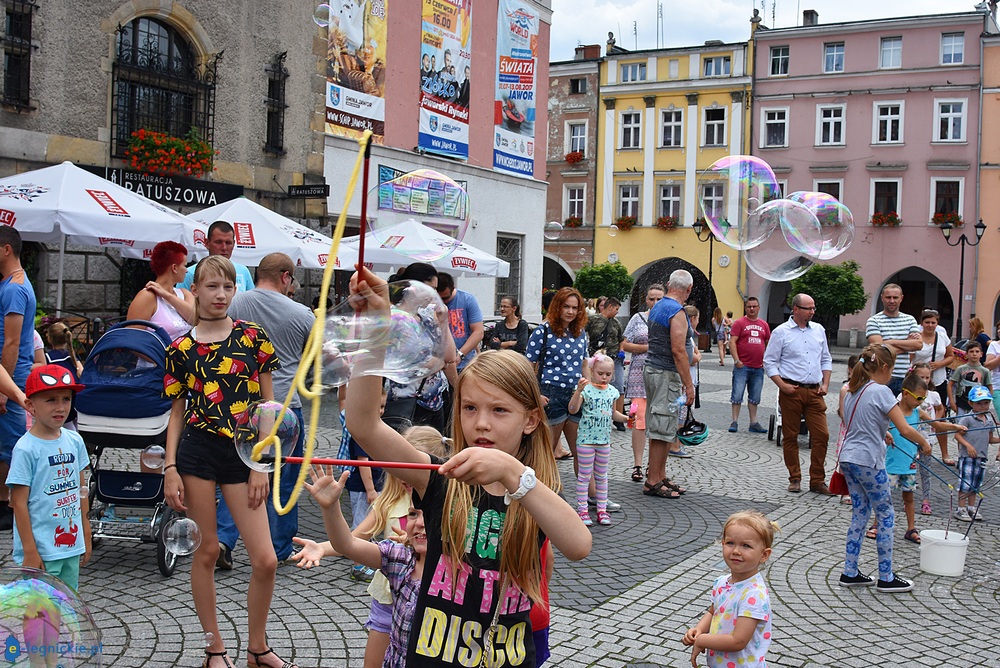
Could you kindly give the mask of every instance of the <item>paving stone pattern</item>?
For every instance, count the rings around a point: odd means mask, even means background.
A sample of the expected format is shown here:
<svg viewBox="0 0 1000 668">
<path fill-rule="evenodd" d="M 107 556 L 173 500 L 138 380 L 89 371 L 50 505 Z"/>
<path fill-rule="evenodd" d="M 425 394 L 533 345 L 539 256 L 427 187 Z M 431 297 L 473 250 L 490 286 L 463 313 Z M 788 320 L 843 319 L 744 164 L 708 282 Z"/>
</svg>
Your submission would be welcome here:
<svg viewBox="0 0 1000 668">
<path fill-rule="evenodd" d="M 745 405 L 738 434 L 728 434 L 730 361 L 722 368 L 708 355 L 701 374 L 702 419 L 711 426 L 711 435 L 690 460 L 669 460 L 669 474 L 690 490 L 680 501 L 641 496 L 641 485 L 628 479 L 632 462 L 629 434 L 613 432 L 610 495 L 624 506 L 611 527 L 595 526 L 593 554 L 577 564 L 558 557 L 552 589 L 552 666 L 636 667 L 690 666 L 690 654 L 678 640 L 706 609 L 710 584 L 725 570 L 717 540 L 725 517 L 736 510 L 756 506 L 782 526 L 766 570 L 775 616 L 769 666 L 1000 666 L 998 599 L 1000 581 L 1000 505 L 997 492 L 989 492 L 982 506 L 988 521 L 973 526 L 965 576 L 953 579 L 920 572 L 918 547 L 902 540 L 905 524 L 898 498 L 894 568 L 916 582 L 914 592 L 887 597 L 870 590 L 837 587 L 850 511 L 833 497 L 786 493 L 787 477 L 779 448 L 764 435 L 749 434 Z M 107 540 L 95 550 L 94 560 L 81 573 L 81 589 L 103 633 L 105 667 L 127 668 L 201 665 L 203 638 L 191 601 L 186 559 L 170 579 L 158 574 L 153 546 Z M 369 601 L 364 585 L 349 579 L 350 563 L 333 558 L 312 571 L 281 565 L 268 630 L 269 641 L 278 653 L 302 666 L 361 666 Z M 245 664 L 246 593 L 250 568 L 241 544 L 234 553 L 236 569 L 217 573 L 220 626 L 236 666 Z M 934 516 L 917 516 L 918 528 L 946 528 L 949 496 L 940 485 L 934 486 Z M 333 456 L 337 437 L 335 407 L 325 404 L 318 455 Z M 301 500 L 301 534 L 323 539 L 321 520 L 315 504 Z M 768 381 L 759 418 L 764 426 L 775 407 L 774 387 Z M 866 539 L 860 564 L 865 572 L 876 570 L 875 543 Z M 0 566 L 10 565 L 10 533 L 0 535 Z M 832 440 L 839 429 L 834 396 L 828 400 Z M 572 463 L 559 463 L 566 490 L 572 490 Z M 842 353 L 833 374 L 838 383 L 845 377 Z M 126 466 L 137 456 L 128 453 L 116 465 Z M 940 475 L 954 477 L 953 469 L 940 467 Z M 800 458 L 806 464 L 810 451 L 803 447 Z M 828 471 L 835 461 L 831 442 Z"/>
</svg>

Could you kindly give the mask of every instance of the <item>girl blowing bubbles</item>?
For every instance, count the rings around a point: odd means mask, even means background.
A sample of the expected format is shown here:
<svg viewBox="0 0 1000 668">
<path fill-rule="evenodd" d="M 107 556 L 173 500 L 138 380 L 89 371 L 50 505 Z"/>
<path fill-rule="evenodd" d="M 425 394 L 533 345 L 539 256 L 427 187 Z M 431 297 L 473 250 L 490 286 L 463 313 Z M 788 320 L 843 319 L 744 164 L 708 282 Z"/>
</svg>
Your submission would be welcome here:
<svg viewBox="0 0 1000 668">
<path fill-rule="evenodd" d="M 490 351 L 477 355 L 462 372 L 456 387 L 453 420 L 454 455 L 436 471 L 399 469 L 398 476 L 413 487 L 414 508 L 422 511 L 427 537 L 427 554 L 406 652 L 407 667 L 479 665 L 484 658 L 489 666 L 534 665 L 536 655 L 528 615 L 533 601 L 540 601 L 540 548 L 545 535 L 568 559 L 579 560 L 590 554 L 591 536 L 574 511 L 556 493 L 559 481 L 535 373 L 525 357 L 511 351 Z M 380 377 L 362 375 L 364 369 L 381 366 L 381 352 L 357 360 L 348 394 L 346 411 L 348 429 L 374 459 L 419 463 L 433 461 L 379 419 L 376 397 L 380 394 Z M 350 282 L 359 309 L 389 317 L 386 283 L 362 267 Z"/>
<path fill-rule="evenodd" d="M 771 641 L 771 610 L 767 585 L 758 570 L 770 556 L 776 525 L 760 512 L 749 510 L 733 514 L 728 518 L 723 531 L 723 558 L 732 573 L 718 577 L 712 588 L 712 604 L 695 627 L 689 629 L 682 639 L 683 644 L 692 647 L 691 666 L 697 666 L 698 654 L 707 650 L 708 666 L 766 665 L 765 655 Z"/>
<path fill-rule="evenodd" d="M 610 455 L 610 438 L 612 421 L 626 421 L 628 417 L 612 408 L 620 395 L 617 389 L 609 384 L 614 375 L 614 360 L 606 355 L 599 353 L 589 360 L 593 382 L 581 377 L 576 390 L 569 401 L 569 413 L 576 413 L 583 407 L 578 437 L 577 454 L 578 471 L 577 478 L 577 511 L 585 526 L 592 526 L 588 508 L 588 487 L 592 473 L 595 479 L 598 523 L 602 525 L 609 525 L 613 522 L 607 510 L 608 488 L 607 472 Z"/>
</svg>

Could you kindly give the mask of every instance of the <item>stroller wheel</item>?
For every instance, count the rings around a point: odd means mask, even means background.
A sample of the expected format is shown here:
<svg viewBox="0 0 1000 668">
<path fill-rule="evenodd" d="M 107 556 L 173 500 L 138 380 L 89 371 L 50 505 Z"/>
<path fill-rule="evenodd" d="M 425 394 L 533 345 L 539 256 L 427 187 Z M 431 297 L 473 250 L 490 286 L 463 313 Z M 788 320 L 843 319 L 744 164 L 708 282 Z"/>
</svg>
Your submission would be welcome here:
<svg viewBox="0 0 1000 668">
<path fill-rule="evenodd" d="M 177 558 L 176 554 L 167 550 L 164 541 L 164 528 L 170 520 L 177 515 L 176 511 L 168 507 L 165 507 L 156 528 L 157 565 L 162 575 L 166 577 L 172 576 L 176 566 Z"/>
</svg>

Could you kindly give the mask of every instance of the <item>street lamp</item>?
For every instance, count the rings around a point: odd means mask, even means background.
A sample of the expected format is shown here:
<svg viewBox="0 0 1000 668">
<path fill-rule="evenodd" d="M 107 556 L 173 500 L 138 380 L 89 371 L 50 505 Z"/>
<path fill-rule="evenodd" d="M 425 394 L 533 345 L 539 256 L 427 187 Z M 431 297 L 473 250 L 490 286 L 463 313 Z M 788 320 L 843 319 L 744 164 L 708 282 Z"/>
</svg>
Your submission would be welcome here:
<svg viewBox="0 0 1000 668">
<path fill-rule="evenodd" d="M 708 278 L 710 286 L 712 285 L 714 257 L 713 257 L 715 236 L 703 220 L 698 219 L 691 225 L 697 237 L 700 242 L 709 242 L 709 261 Z M 708 231 L 707 238 L 702 237 L 702 231 Z"/>
<path fill-rule="evenodd" d="M 959 301 L 957 311 L 957 316 L 954 331 L 954 336 L 956 340 L 960 338 L 963 324 L 962 315 L 964 296 L 964 286 L 965 246 L 978 246 L 987 227 L 981 218 L 978 223 L 974 226 L 976 239 L 973 243 L 963 232 L 953 244 L 950 237 L 954 226 L 950 223 L 945 223 L 941 225 L 941 231 L 948 245 L 953 247 L 961 245 L 959 284 Z"/>
</svg>

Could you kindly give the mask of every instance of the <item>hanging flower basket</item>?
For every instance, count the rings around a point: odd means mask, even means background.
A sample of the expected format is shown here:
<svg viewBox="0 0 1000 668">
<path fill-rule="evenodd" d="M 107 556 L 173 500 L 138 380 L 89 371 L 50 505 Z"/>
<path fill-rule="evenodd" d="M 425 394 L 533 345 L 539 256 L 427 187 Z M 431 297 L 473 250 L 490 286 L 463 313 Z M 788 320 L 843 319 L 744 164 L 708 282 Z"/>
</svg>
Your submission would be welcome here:
<svg viewBox="0 0 1000 668">
<path fill-rule="evenodd" d="M 565 157 L 566 162 L 570 164 L 575 164 L 581 162 L 584 158 L 583 152 L 579 151 L 573 151 L 566 154 Z"/>
<path fill-rule="evenodd" d="M 577 228 L 582 226 L 582 218 L 574 216 L 570 216 L 564 220 L 564 228 Z"/>
<path fill-rule="evenodd" d="M 901 226 L 902 222 L 897 212 L 893 211 L 888 213 L 877 213 L 873 214 L 869 224 L 880 227 L 897 227 Z"/>
<path fill-rule="evenodd" d="M 661 229 L 666 230 L 672 230 L 677 227 L 678 221 L 676 217 L 672 216 L 662 216 L 656 219 L 656 226 Z"/>
<path fill-rule="evenodd" d="M 935 213 L 931 221 L 934 225 L 941 226 L 945 224 L 949 224 L 953 227 L 959 227 L 963 225 L 963 221 L 960 215 L 956 213 Z"/>
<path fill-rule="evenodd" d="M 620 216 L 615 220 L 615 225 L 619 230 L 626 231 L 631 229 L 637 222 L 637 218 L 634 216 Z"/>
<path fill-rule="evenodd" d="M 131 134 L 125 154 L 125 161 L 129 167 L 146 173 L 197 177 L 214 170 L 214 157 L 219 152 L 213 150 L 212 146 L 200 138 L 196 129 L 192 128 L 185 138 L 179 138 L 163 133 L 141 129 Z"/>
</svg>

